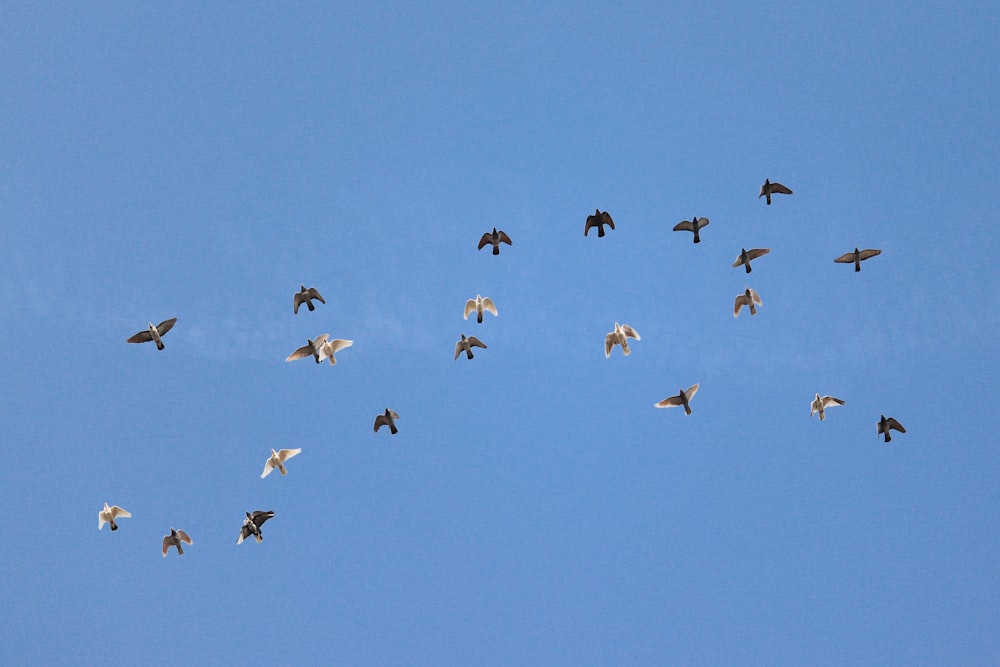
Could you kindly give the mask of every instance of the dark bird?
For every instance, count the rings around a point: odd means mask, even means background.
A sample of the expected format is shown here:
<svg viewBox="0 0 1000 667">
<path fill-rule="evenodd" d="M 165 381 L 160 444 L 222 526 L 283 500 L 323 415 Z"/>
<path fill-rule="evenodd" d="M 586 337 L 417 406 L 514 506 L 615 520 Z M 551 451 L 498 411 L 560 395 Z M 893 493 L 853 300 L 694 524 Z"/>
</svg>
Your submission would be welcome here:
<svg viewBox="0 0 1000 667">
<path fill-rule="evenodd" d="M 376 416 L 374 424 L 374 431 L 378 432 L 383 425 L 389 426 L 391 434 L 396 434 L 398 430 L 394 422 L 395 420 L 400 418 L 398 414 L 387 407 L 384 413 Z"/>
<path fill-rule="evenodd" d="M 478 293 L 476 299 L 469 299 L 466 303 L 464 311 L 464 319 L 468 319 L 469 315 L 473 312 L 477 312 L 477 322 L 482 324 L 484 311 L 489 312 L 496 316 L 499 314 L 494 303 L 489 297 L 482 297 Z"/>
<path fill-rule="evenodd" d="M 184 530 L 176 530 L 172 527 L 170 534 L 164 537 L 162 543 L 162 554 L 164 558 L 167 556 L 168 550 L 171 546 L 176 547 L 179 556 L 184 554 L 181 542 L 191 545 L 194 543 Z"/>
<path fill-rule="evenodd" d="M 734 318 L 738 317 L 739 313 L 744 306 L 748 306 L 751 315 L 756 315 L 756 305 L 762 305 L 762 300 L 755 290 L 747 287 L 744 293 L 736 297 L 733 312 Z"/>
<path fill-rule="evenodd" d="M 759 197 L 765 196 L 767 205 L 771 205 L 771 194 L 793 194 L 792 190 L 785 186 L 779 183 L 773 183 L 766 179 L 764 184 L 761 187 Z"/>
<path fill-rule="evenodd" d="M 246 511 L 246 518 L 243 525 L 238 539 L 237 544 L 241 544 L 243 540 L 252 535 L 258 543 L 262 542 L 262 534 L 260 528 L 266 521 L 274 516 L 274 511 L 254 511 L 252 514 Z"/>
<path fill-rule="evenodd" d="M 307 288 L 303 285 L 300 285 L 300 291 L 294 295 L 293 302 L 293 308 L 294 314 L 297 314 L 299 307 L 302 303 L 306 304 L 309 311 L 314 311 L 315 307 L 312 303 L 312 299 L 316 299 L 325 305 L 325 301 L 318 291 L 314 287 Z"/>
<path fill-rule="evenodd" d="M 810 417 L 818 411 L 820 420 L 825 420 L 825 409 L 834 406 L 844 405 L 845 401 L 828 395 L 822 397 L 817 393 L 811 404 L 811 408 Z"/>
<path fill-rule="evenodd" d="M 496 255 L 500 254 L 499 244 L 502 242 L 512 246 L 511 238 L 502 230 L 498 231 L 494 226 L 492 232 L 487 232 L 483 234 L 477 248 L 480 250 L 487 245 L 493 245 L 492 255 Z"/>
<path fill-rule="evenodd" d="M 587 217 L 585 228 L 585 237 L 593 226 L 598 228 L 598 237 L 605 237 L 604 225 L 608 225 L 613 231 L 615 228 L 614 223 L 609 213 L 600 211 L 599 209 L 595 209 L 595 213 Z"/>
<path fill-rule="evenodd" d="M 856 247 L 853 252 L 846 253 L 835 259 L 834 262 L 839 263 L 854 263 L 855 267 L 855 272 L 861 272 L 861 267 L 860 262 L 880 254 L 882 250 L 876 249 L 870 249 L 860 250 Z"/>
<path fill-rule="evenodd" d="M 889 443 L 891 440 L 890 428 L 902 433 L 906 433 L 906 429 L 894 418 L 891 417 L 887 418 L 882 414 L 877 425 L 877 434 L 884 434 L 884 442 Z"/>
<path fill-rule="evenodd" d="M 752 260 L 769 253 L 771 249 L 752 249 L 748 251 L 743 247 L 740 254 L 732 265 L 733 269 L 741 265 L 745 265 L 746 274 L 752 272 L 751 261 Z"/>
<path fill-rule="evenodd" d="M 666 398 L 654 404 L 654 407 L 661 408 L 684 406 L 685 414 L 690 415 L 692 411 L 690 407 L 689 402 L 699 389 L 699 384 L 694 384 L 686 390 L 681 389 L 678 395 Z"/>
<path fill-rule="evenodd" d="M 620 345 L 623 351 L 626 356 L 630 355 L 630 349 L 627 340 L 630 338 L 637 340 L 641 340 L 640 336 L 635 329 L 627 324 L 623 325 L 616 322 L 614 330 L 606 334 L 605 341 L 605 348 L 606 358 L 610 358 L 612 349 L 616 345 Z"/>
<path fill-rule="evenodd" d="M 118 506 L 110 506 L 104 502 L 104 508 L 99 513 L 99 530 L 101 530 L 106 523 L 109 523 L 112 531 L 116 531 L 118 528 L 116 521 L 117 518 L 130 518 L 132 514 Z"/>
<path fill-rule="evenodd" d="M 700 243 L 700 239 L 699 230 L 709 224 L 709 219 L 704 217 L 700 218 L 694 216 L 691 221 L 684 220 L 678 223 L 673 229 L 673 231 L 691 231 L 694 235 L 694 243 Z"/>
<path fill-rule="evenodd" d="M 164 350 L 164 345 L 160 337 L 164 335 L 173 327 L 178 318 L 172 318 L 162 322 L 158 325 L 154 327 L 151 321 L 148 324 L 148 329 L 137 333 L 127 340 L 128 343 L 141 343 L 155 341 L 158 350 Z"/>
<path fill-rule="evenodd" d="M 454 360 L 457 360 L 462 351 L 466 351 L 467 357 L 470 360 L 474 358 L 472 347 L 480 347 L 485 349 L 488 347 L 474 336 L 468 338 L 463 332 L 461 335 L 461 339 L 456 343 Z"/>
</svg>

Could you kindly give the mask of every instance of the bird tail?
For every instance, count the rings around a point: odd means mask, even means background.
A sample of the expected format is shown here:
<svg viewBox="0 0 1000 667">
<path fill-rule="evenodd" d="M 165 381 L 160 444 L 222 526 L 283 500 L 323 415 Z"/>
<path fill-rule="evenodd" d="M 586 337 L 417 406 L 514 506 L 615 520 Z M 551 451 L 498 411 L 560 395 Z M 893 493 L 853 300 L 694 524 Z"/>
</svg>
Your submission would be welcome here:
<svg viewBox="0 0 1000 667">
<path fill-rule="evenodd" d="M 161 340 L 157 340 L 156 343 L 158 350 L 163 350 L 165 346 L 164 345 Z"/>
<path fill-rule="evenodd" d="M 483 321 L 483 315 L 482 311 L 479 311 L 477 314 L 477 321 L 478 323 L 482 323 Z"/>
<path fill-rule="evenodd" d="M 257 542 L 257 543 L 261 543 L 263 538 L 262 539 L 262 535 L 258 534 L 255 534 L 254 536 Z"/>
<path fill-rule="evenodd" d="M 885 433 L 885 443 L 889 443 L 891 440 L 891 436 L 889 432 L 889 429 L 886 429 Z"/>
<path fill-rule="evenodd" d="M 688 415 L 692 414 L 692 411 L 688 404 L 684 404 L 684 407 L 686 415 Z"/>
<path fill-rule="evenodd" d="M 752 269 L 750 264 L 748 261 L 745 265 L 745 270 L 747 274 L 751 273 Z"/>
<path fill-rule="evenodd" d="M 771 195 L 772 194 L 768 193 L 766 195 L 766 203 L 767 205 L 771 205 Z"/>
<path fill-rule="evenodd" d="M 307 301 L 306 304 L 308 308 L 309 311 L 313 311 L 315 310 L 315 306 L 310 302 L 312 301 Z"/>
<path fill-rule="evenodd" d="M 494 255 L 498 255 L 500 254 L 499 245 L 494 245 L 492 253 Z"/>
<path fill-rule="evenodd" d="M 821 421 L 825 419 L 825 412 L 822 410 L 820 410 L 819 413 L 819 417 Z"/>
<path fill-rule="evenodd" d="M 860 272 L 861 269 L 860 262 L 859 260 L 855 260 L 855 272 Z"/>
<path fill-rule="evenodd" d="M 390 423 L 390 426 L 391 434 L 395 434 L 398 432 L 398 428 L 394 426 L 395 425 Z"/>
<path fill-rule="evenodd" d="M 110 525 L 110 530 L 115 531 L 119 528 L 113 519 L 109 522 Z"/>
<path fill-rule="evenodd" d="M 473 359 L 474 357 L 471 347 L 471 346 L 466 349 L 467 357 L 467 359 Z"/>
<path fill-rule="evenodd" d="M 598 237 L 604 237 L 605 235 L 604 228 L 603 230 L 603 225 L 599 225 L 601 226 L 598 226 Z"/>
<path fill-rule="evenodd" d="M 751 303 L 749 305 L 750 315 L 755 315 L 757 311 L 755 306 L 751 299 Z"/>
<path fill-rule="evenodd" d="M 184 552 L 180 542 L 179 539 L 176 545 L 177 549 L 179 555 L 183 555 Z"/>
<path fill-rule="evenodd" d="M 696 227 L 694 231 L 694 243 L 700 243 L 700 238 L 698 228 Z"/>
</svg>

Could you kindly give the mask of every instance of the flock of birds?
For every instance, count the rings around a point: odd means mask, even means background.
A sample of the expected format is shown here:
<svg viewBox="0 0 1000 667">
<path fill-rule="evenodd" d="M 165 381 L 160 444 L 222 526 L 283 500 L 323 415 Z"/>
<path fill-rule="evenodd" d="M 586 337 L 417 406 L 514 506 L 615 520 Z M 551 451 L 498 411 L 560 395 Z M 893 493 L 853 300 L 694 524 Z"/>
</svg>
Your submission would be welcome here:
<svg viewBox="0 0 1000 667">
<path fill-rule="evenodd" d="M 289 362 L 312 356 L 317 365 L 327 360 L 331 366 L 337 364 L 335 353 L 354 345 L 352 340 L 330 338 L 328 333 L 322 333 L 295 350 L 285 360 Z M 630 325 L 616 322 L 613 330 L 605 335 L 605 357 L 610 358 L 613 348 L 619 345 L 625 356 L 630 355 L 629 340 L 641 340 L 639 333 Z M 264 539 L 260 527 L 275 515 L 272 510 L 246 511 L 236 544 L 251 536 L 259 543 Z M 162 338 L 173 328 L 178 318 L 172 318 L 155 325 L 149 321 L 148 327 L 127 339 L 128 343 L 154 342 L 159 351 L 165 348 Z M 699 384 L 695 384 L 654 404 L 656 408 L 683 407 L 686 415 L 692 414 L 691 401 L 699 389 Z M 276 468 L 283 476 L 287 474 L 285 463 L 303 450 L 297 449 L 271 450 L 260 478 L 265 478 Z M 464 310 L 464 320 L 475 312 L 478 323 L 482 323 L 484 312 L 498 317 L 498 310 L 491 298 L 478 295 L 467 301 Z M 316 288 L 300 285 L 300 289 L 293 297 L 293 313 L 298 314 L 301 305 L 305 304 L 309 312 L 315 310 L 314 300 L 325 305 L 325 300 Z M 745 306 L 753 317 L 762 303 L 759 293 L 747 286 L 744 292 L 736 296 L 733 313 L 735 319 Z M 587 217 L 584 232 L 587 237 L 591 229 L 597 227 L 597 237 L 606 236 L 605 227 L 615 230 L 614 221 L 608 212 L 595 209 L 595 213 Z M 495 227 L 491 231 L 484 233 L 478 244 L 478 250 L 492 245 L 492 255 L 500 255 L 500 244 L 514 245 L 509 235 Z M 99 515 L 99 531 L 108 523 L 112 532 L 118 529 L 117 519 L 132 517 L 129 512 L 118 506 L 105 504 Z M 184 553 L 182 543 L 190 545 L 194 543 L 185 531 L 172 528 L 162 541 L 162 554 L 165 558 L 171 546 L 175 548 L 180 556 Z M 833 262 L 853 264 L 856 272 L 861 271 L 861 262 L 881 254 L 879 249 L 860 249 L 856 248 L 836 258 Z M 468 360 L 474 359 L 473 347 L 487 349 L 487 345 L 476 337 L 462 333 L 454 348 L 455 361 L 464 352 Z M 818 412 L 820 420 L 825 420 L 827 408 L 846 404 L 844 400 L 832 396 L 816 393 L 811 405 L 810 417 Z M 744 267 L 747 274 L 752 272 L 751 261 L 770 253 L 770 248 L 741 249 L 740 254 L 732 264 L 733 268 Z M 691 220 L 680 221 L 672 230 L 693 232 L 693 243 L 701 243 L 700 230 L 709 225 L 709 218 L 693 216 Z M 891 429 L 905 434 L 906 430 L 895 418 L 883 415 L 877 423 L 877 435 L 883 436 L 886 443 L 891 441 Z M 791 188 L 766 179 L 758 194 L 770 205 L 774 194 L 793 195 Z M 374 432 L 386 425 L 393 435 L 399 431 L 395 423 L 400 417 L 390 407 L 374 419 Z"/>
</svg>

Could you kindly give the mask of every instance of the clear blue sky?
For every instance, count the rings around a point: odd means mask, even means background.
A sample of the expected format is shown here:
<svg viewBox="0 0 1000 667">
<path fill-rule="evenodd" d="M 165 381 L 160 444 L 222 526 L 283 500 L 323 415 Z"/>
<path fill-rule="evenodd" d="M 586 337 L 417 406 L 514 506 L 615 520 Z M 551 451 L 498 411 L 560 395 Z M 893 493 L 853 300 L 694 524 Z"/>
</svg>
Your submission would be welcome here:
<svg viewBox="0 0 1000 667">
<path fill-rule="evenodd" d="M 502 665 L 523 664 L 996 664 L 1000 658 L 997 390 L 1000 329 L 998 89 L 1000 10 L 995 3 L 710 4 L 452 3 L 216 3 L 207 8 L 152 3 L 7 3 L 0 8 L 0 269 L 4 538 L 0 540 L 5 658 L 12 664 L 145 664 L 166 659 L 192 664 Z M 355 341 L 333 368 L 284 357 L 322 332 Z M 618 320 L 641 332 L 630 356 L 603 357 L 603 338 Z M 262 543 L 235 544 L 245 510 L 274 509 Z M 177 316 L 164 351 L 124 341 L 147 324 Z M 302 448 L 285 477 L 258 478 L 271 448 Z M 764 298 L 758 316 L 732 319 L 733 299 L 749 284 Z M 478 293 L 495 299 L 500 317 L 463 321 L 463 304 Z M 195 539 L 184 555 L 160 558 L 160 541 L 173 525 Z M 328 303 L 293 316 L 292 295 L 301 283 L 319 288 Z M 481 234 L 496 225 L 514 240 L 497 258 L 475 248 Z M 586 216 L 599 206 L 618 226 L 603 239 L 582 236 Z M 692 416 L 652 404 L 697 382 Z M 857 246 L 883 249 L 858 272 L 831 260 Z M 115 534 L 96 526 L 104 501 L 131 511 Z M 698 245 L 671 227 L 694 214 L 712 219 Z M 742 247 L 771 247 L 749 275 L 730 266 Z M 815 392 L 845 399 L 822 423 L 808 413 Z M 473 361 L 451 359 L 463 331 L 486 342 Z M 398 435 L 372 432 L 373 418 L 388 406 L 400 414 Z M 882 412 L 909 429 L 883 445 L 874 428 Z M 756 194 L 765 177 L 793 188 L 769 207 Z"/>
</svg>

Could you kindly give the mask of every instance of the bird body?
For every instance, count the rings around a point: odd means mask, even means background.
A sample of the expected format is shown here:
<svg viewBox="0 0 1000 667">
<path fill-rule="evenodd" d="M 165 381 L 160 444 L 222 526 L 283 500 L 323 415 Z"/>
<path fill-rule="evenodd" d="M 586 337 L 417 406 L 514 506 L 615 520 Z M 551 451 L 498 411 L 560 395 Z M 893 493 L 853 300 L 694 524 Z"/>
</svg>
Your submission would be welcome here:
<svg viewBox="0 0 1000 667">
<path fill-rule="evenodd" d="M 817 393 L 811 404 L 811 408 L 810 417 L 818 411 L 820 420 L 825 420 L 825 409 L 834 406 L 844 405 L 845 401 L 828 395 L 822 397 Z"/>
<path fill-rule="evenodd" d="M 183 555 L 182 542 L 192 545 L 194 543 L 184 530 L 176 530 L 171 527 L 171 533 L 163 538 L 162 545 L 162 556 L 166 558 L 169 547 L 173 546 L 177 548 L 178 555 Z"/>
<path fill-rule="evenodd" d="M 766 179 L 764 184 L 761 187 L 759 197 L 765 196 L 767 205 L 771 205 L 771 194 L 793 194 L 792 190 L 779 183 L 773 183 Z"/>
<path fill-rule="evenodd" d="M 288 362 L 300 359 L 312 355 L 317 364 L 321 363 L 321 353 L 326 342 L 330 335 L 325 333 L 318 336 L 314 339 L 307 339 L 307 344 L 295 350 L 292 354 L 287 357 L 285 361 Z"/>
<path fill-rule="evenodd" d="M 699 388 L 700 384 L 694 384 L 686 390 L 680 389 L 678 395 L 672 396 L 664 399 L 654 404 L 654 407 L 661 408 L 684 406 L 685 414 L 690 415 L 692 411 L 689 403 Z"/>
<path fill-rule="evenodd" d="M 395 420 L 400 418 L 398 414 L 388 408 L 386 408 L 385 412 L 377 416 L 374 423 L 374 430 L 376 434 L 383 425 L 387 425 L 390 429 L 391 434 L 396 434 L 398 430 L 394 422 Z"/>
<path fill-rule="evenodd" d="M 700 239 L 699 230 L 709 224 L 709 219 L 704 217 L 700 218 L 693 216 L 691 221 L 685 220 L 680 222 L 674 226 L 673 231 L 691 231 L 694 235 L 694 243 L 700 243 Z"/>
<path fill-rule="evenodd" d="M 276 468 L 280 471 L 281 475 L 286 475 L 287 471 L 283 465 L 285 461 L 301 453 L 301 448 L 291 449 L 283 449 L 276 452 L 272 447 L 271 455 L 266 462 L 261 477 L 262 479 L 266 477 Z"/>
<path fill-rule="evenodd" d="M 335 352 L 344 349 L 353 345 L 353 340 L 337 339 L 332 339 L 323 343 L 318 352 L 317 363 L 321 363 L 325 359 L 329 360 L 331 366 L 336 364 Z"/>
<path fill-rule="evenodd" d="M 491 232 L 487 232 L 483 234 L 477 248 L 480 250 L 488 244 L 493 246 L 492 255 L 500 255 L 499 244 L 502 242 L 512 246 L 511 238 L 502 230 L 498 231 L 495 226 Z"/>
<path fill-rule="evenodd" d="M 108 522 L 112 531 L 116 531 L 118 528 L 116 521 L 117 518 L 128 518 L 132 516 L 129 512 L 118 506 L 109 506 L 105 501 L 103 509 L 99 513 L 99 530 L 103 529 L 103 526 Z"/>
<path fill-rule="evenodd" d="M 877 433 L 884 436 L 884 441 L 888 444 L 891 440 L 890 430 L 893 429 L 901 433 L 906 433 L 906 429 L 895 419 L 891 417 L 887 418 L 882 414 L 877 425 Z"/>
<path fill-rule="evenodd" d="M 587 236 L 591 227 L 597 227 L 598 231 L 597 237 L 605 237 L 604 225 L 608 225 L 613 230 L 616 228 L 610 214 L 605 211 L 603 212 L 595 208 L 595 213 L 588 216 L 585 226 L 585 236 Z"/>
<path fill-rule="evenodd" d="M 612 349 L 616 345 L 620 345 L 623 351 L 626 356 L 630 355 L 630 350 L 627 340 L 630 338 L 637 340 L 641 340 L 640 335 L 632 327 L 627 324 L 623 325 L 616 322 L 614 330 L 606 334 L 605 341 L 605 348 L 606 358 L 610 358 Z"/>
<path fill-rule="evenodd" d="M 151 321 L 148 324 L 148 329 L 139 332 L 135 334 L 126 341 L 129 343 L 134 343 L 155 342 L 158 350 L 164 350 L 164 345 L 161 338 L 176 324 L 177 318 L 172 318 L 162 322 L 158 325 L 154 326 Z"/>
<path fill-rule="evenodd" d="M 752 270 L 750 261 L 771 252 L 769 248 L 762 249 L 758 248 L 747 250 L 745 248 L 741 248 L 741 252 L 732 265 L 733 268 L 738 268 L 741 264 L 745 266 L 746 273 L 750 273 Z"/>
<path fill-rule="evenodd" d="M 312 303 L 312 299 L 316 299 L 325 305 L 325 301 L 318 291 L 313 287 L 308 288 L 300 284 L 300 291 L 293 296 L 293 313 L 297 314 L 300 304 L 305 303 L 309 311 L 314 311 L 315 307 Z"/>
<path fill-rule="evenodd" d="M 259 544 L 263 538 L 260 528 L 266 521 L 274 516 L 274 511 L 255 511 L 252 514 L 246 511 L 246 518 L 243 525 L 238 539 L 237 544 L 241 544 L 247 537 L 253 536 Z"/>
<path fill-rule="evenodd" d="M 472 347 L 479 347 L 487 349 L 487 346 L 474 336 L 468 337 L 463 333 L 461 335 L 461 339 L 456 343 L 454 360 L 457 360 L 462 351 L 466 351 L 467 357 L 470 360 L 474 358 Z"/>
<path fill-rule="evenodd" d="M 855 272 L 861 272 L 861 267 L 860 262 L 877 255 L 881 254 L 881 250 L 877 249 L 870 249 L 860 250 L 856 247 L 853 252 L 849 252 L 842 255 L 834 260 L 835 263 L 853 263 L 855 266 Z"/>
<path fill-rule="evenodd" d="M 736 297 L 734 307 L 733 315 L 736 319 L 743 306 L 748 306 L 751 315 L 756 315 L 756 305 L 762 305 L 762 300 L 755 290 L 747 287 L 744 293 Z"/>
<path fill-rule="evenodd" d="M 464 311 L 464 319 L 467 319 L 472 312 L 476 312 L 477 316 L 477 322 L 482 324 L 484 311 L 492 313 L 495 316 L 499 316 L 494 302 L 488 297 L 482 297 L 478 293 L 475 299 L 469 299 L 466 303 Z"/>
</svg>

